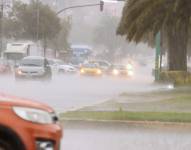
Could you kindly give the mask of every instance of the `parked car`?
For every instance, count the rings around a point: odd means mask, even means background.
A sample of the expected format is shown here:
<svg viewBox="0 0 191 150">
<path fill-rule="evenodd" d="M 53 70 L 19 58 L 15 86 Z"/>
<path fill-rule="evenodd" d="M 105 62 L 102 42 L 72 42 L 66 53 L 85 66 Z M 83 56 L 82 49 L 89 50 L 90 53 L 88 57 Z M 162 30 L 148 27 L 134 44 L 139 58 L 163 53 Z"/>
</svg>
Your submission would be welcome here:
<svg viewBox="0 0 191 150">
<path fill-rule="evenodd" d="M 92 63 L 86 63 L 88 64 L 83 64 L 80 69 L 80 74 L 83 75 L 90 75 L 101 76 L 103 73 L 101 69 L 98 64 Z"/>
<path fill-rule="evenodd" d="M 59 69 L 59 66 L 64 64 L 64 62 L 62 60 L 58 59 L 48 59 L 49 66 L 50 66 L 53 73 L 58 73 Z"/>
<path fill-rule="evenodd" d="M 66 74 L 64 73 L 68 74 L 72 74 L 77 73 L 77 69 L 73 66 L 68 64 L 62 64 L 64 65 L 59 65 L 58 68 L 58 73 L 60 74 L 64 74 L 62 73 Z"/>
<path fill-rule="evenodd" d="M 134 75 L 133 66 L 130 64 L 126 65 L 128 66 L 124 65 L 112 65 L 110 69 L 110 74 L 114 76 L 118 76 L 131 77 Z"/>
<path fill-rule="evenodd" d="M 39 56 L 27 56 L 29 57 L 24 57 L 21 61 L 18 67 L 16 68 L 15 73 L 15 78 L 18 79 L 43 79 L 50 80 L 52 78 L 52 74 L 51 67 L 50 67 L 48 62 L 46 58 Z"/>
<path fill-rule="evenodd" d="M 62 135 L 62 128 L 59 124 L 59 120 L 56 114 L 53 109 L 46 105 L 31 101 L 21 98 L 4 94 L 0 94 L 0 115 L 1 113 L 0 122 L 0 150 L 60 150 L 60 142 Z"/>
</svg>

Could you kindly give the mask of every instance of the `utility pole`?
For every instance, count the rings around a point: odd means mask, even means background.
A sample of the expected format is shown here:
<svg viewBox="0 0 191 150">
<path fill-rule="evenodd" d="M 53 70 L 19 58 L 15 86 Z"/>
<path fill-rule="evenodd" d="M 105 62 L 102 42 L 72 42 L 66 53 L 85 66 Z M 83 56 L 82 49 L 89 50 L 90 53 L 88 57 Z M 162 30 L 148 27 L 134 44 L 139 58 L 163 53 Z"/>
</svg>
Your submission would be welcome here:
<svg viewBox="0 0 191 150">
<path fill-rule="evenodd" d="M 3 48 L 3 37 L 4 39 L 3 32 L 3 23 L 4 17 L 3 19 L 4 15 L 4 0 L 1 0 L 1 4 L 0 8 L 1 6 L 0 10 L 1 8 L 0 17 L 0 58 L 2 56 Z"/>
<path fill-rule="evenodd" d="M 157 33 L 155 41 L 156 49 L 155 64 L 155 81 L 159 81 L 160 79 L 160 69 L 159 65 L 160 67 L 161 55 L 161 33 L 159 33 L 161 32 Z"/>
<path fill-rule="evenodd" d="M 39 25 L 40 15 L 39 4 L 39 0 L 36 0 L 37 6 L 36 5 L 37 9 L 36 15 L 37 19 L 36 30 L 36 40 L 38 43 L 39 37 Z"/>
<path fill-rule="evenodd" d="M 36 0 L 36 6 L 37 4 L 36 9 L 36 19 L 37 17 L 36 24 L 36 38 L 37 48 L 39 52 L 39 46 L 40 48 L 39 43 L 39 32 L 40 18 L 40 10 L 39 6 L 40 8 L 39 4 L 39 0 Z"/>
</svg>

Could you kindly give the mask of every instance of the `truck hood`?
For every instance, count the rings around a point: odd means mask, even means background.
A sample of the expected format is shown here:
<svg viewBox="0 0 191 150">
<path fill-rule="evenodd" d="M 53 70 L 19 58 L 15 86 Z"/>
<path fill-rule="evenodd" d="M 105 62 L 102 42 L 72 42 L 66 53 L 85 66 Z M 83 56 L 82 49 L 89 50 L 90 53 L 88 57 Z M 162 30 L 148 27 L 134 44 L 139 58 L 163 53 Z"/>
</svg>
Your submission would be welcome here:
<svg viewBox="0 0 191 150">
<path fill-rule="evenodd" d="M 2 93 L 0 93 L 0 107 L 13 107 L 15 106 L 26 107 L 40 109 L 50 112 L 53 112 L 53 109 L 45 104 L 40 103 L 36 101 L 34 101 L 24 98 L 19 97 L 6 94 Z"/>
</svg>

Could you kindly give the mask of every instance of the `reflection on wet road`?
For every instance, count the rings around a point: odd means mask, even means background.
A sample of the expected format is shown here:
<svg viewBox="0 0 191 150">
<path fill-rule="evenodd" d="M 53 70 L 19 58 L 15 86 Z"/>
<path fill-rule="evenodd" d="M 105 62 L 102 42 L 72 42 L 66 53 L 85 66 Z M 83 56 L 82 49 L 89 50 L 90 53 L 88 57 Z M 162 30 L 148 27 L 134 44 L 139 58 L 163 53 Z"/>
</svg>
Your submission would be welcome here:
<svg viewBox="0 0 191 150">
<path fill-rule="evenodd" d="M 65 111 L 71 109 L 99 103 L 112 98 L 117 95 L 123 92 L 133 92 L 150 90 L 157 87 L 151 86 L 152 79 L 148 78 L 144 79 L 140 78 L 136 78 L 130 79 L 106 77 L 107 76 L 101 77 L 87 77 L 76 75 L 64 75 L 60 76 L 55 76 L 51 82 L 35 81 L 27 81 L 15 82 L 14 77 L 8 76 L 10 77 L 0 77 L 0 91 L 12 94 L 19 96 L 30 98 L 48 104 L 56 109 L 60 111 Z"/>
<path fill-rule="evenodd" d="M 191 130 L 187 131 L 181 129 L 177 130 L 176 129 L 151 127 L 147 126 L 148 127 L 132 126 L 121 124 L 117 124 L 97 123 L 99 124 L 84 125 L 84 124 L 80 126 L 79 124 L 75 125 L 74 126 L 70 124 L 65 126 L 65 133 L 62 145 L 62 150 L 190 150 L 191 144 Z"/>
</svg>

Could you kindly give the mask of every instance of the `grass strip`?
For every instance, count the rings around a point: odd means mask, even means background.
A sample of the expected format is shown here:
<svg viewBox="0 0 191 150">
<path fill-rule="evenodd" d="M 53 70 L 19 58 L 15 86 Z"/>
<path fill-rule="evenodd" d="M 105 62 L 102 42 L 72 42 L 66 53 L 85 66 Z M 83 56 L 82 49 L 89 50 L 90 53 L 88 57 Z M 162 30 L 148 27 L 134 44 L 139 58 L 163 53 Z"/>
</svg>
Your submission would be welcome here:
<svg viewBox="0 0 191 150">
<path fill-rule="evenodd" d="M 68 112 L 60 114 L 61 119 L 63 120 L 67 118 L 68 119 L 79 119 L 84 120 L 88 119 L 97 120 L 106 120 L 113 121 L 111 120 L 122 121 L 150 121 L 169 122 L 175 122 L 186 123 L 190 123 L 191 121 L 191 113 L 185 113 L 167 112 L 135 112 L 117 111 L 112 112 L 96 111 L 72 111 Z"/>
</svg>

